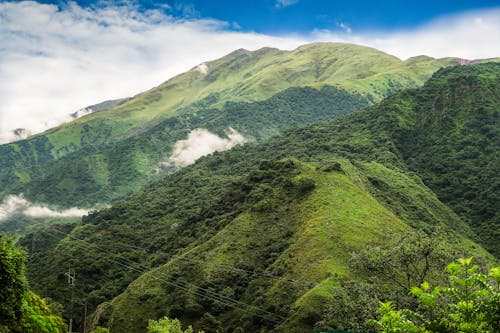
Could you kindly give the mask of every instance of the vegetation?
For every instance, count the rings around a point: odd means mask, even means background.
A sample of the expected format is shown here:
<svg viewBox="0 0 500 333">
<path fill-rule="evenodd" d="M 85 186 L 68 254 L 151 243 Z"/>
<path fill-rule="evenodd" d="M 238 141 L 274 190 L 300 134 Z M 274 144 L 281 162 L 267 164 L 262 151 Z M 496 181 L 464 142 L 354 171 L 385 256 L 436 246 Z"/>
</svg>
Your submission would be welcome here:
<svg viewBox="0 0 500 333">
<path fill-rule="evenodd" d="M 411 307 L 415 306 L 414 298 L 408 295 L 407 290 L 411 288 L 415 283 L 419 284 L 426 280 L 436 283 L 443 283 L 447 281 L 444 271 L 447 262 L 461 253 L 458 244 L 451 243 L 440 230 L 429 234 L 419 231 L 413 231 L 392 237 L 392 240 L 384 244 L 370 245 L 351 255 L 349 266 L 352 276 L 341 278 L 340 283 L 332 288 L 331 299 L 325 307 L 322 320 L 316 324 L 317 328 L 352 330 L 362 332 L 369 332 L 373 330 L 370 320 L 374 320 L 377 310 L 382 300 L 391 300 L 399 307 Z"/>
<path fill-rule="evenodd" d="M 45 302 L 38 296 L 27 289 L 27 282 L 24 273 L 25 256 L 23 251 L 14 245 L 12 240 L 0 234 L 0 328 L 1 332 L 45 333 L 60 333 L 66 331 L 66 325 L 60 316 L 54 315 Z"/>
<path fill-rule="evenodd" d="M 186 330 L 182 330 L 181 324 L 178 319 L 170 320 L 167 316 L 158 320 L 149 320 L 148 325 L 147 332 L 150 333 L 193 333 L 193 329 L 190 325 Z M 199 331 L 199 333 L 203 333 L 203 331 Z"/>
<path fill-rule="evenodd" d="M 283 134 L 258 145 L 253 143 L 209 156 L 148 186 L 141 192 L 117 203 L 111 208 L 90 214 L 76 226 L 63 230 L 56 225 L 25 237 L 21 243 L 35 248 L 28 270 L 35 291 L 63 302 L 68 292 L 63 273 L 69 264 L 76 269 L 78 277 L 77 299 L 87 300 L 92 310 L 104 302 L 111 305 L 100 316 L 98 324 L 115 332 L 144 332 L 147 328 L 147 318 L 178 318 L 181 322 L 209 332 L 224 330 L 303 332 L 318 327 L 357 329 L 375 312 L 378 302 L 393 299 L 398 306 L 411 307 L 415 305 L 406 295 L 406 287 L 426 281 L 436 285 L 444 282 L 440 269 L 452 257 L 473 255 L 486 262 L 495 261 L 477 242 L 485 245 L 495 254 L 499 245 L 473 232 L 493 234 L 498 210 L 487 194 L 493 181 L 481 182 L 483 172 L 495 181 L 498 168 L 496 149 L 497 133 L 494 129 L 476 130 L 497 119 L 500 64 L 481 64 L 440 70 L 424 87 L 395 94 L 376 106 L 333 120 L 287 130 Z M 444 138 L 435 145 L 427 144 L 425 137 L 454 131 L 471 134 L 475 141 L 482 142 L 481 151 L 476 154 L 472 145 L 460 147 Z M 457 176 L 455 168 L 482 165 L 481 173 L 460 174 L 470 192 L 447 192 L 435 179 Z M 453 212 L 454 202 L 460 202 L 471 209 Z M 348 317 L 343 311 L 348 309 L 358 316 Z M 456 154 L 462 154 L 460 160 L 447 160 Z M 425 160 L 415 155 L 414 150 L 426 156 Z M 340 298 L 342 306 L 334 304 Z"/>
<path fill-rule="evenodd" d="M 419 57 L 403 61 L 374 49 L 355 45 L 335 43 L 317 43 L 303 46 L 291 52 L 267 48 L 254 51 L 239 50 L 217 60 L 206 63 L 208 71 L 205 75 L 195 68 L 166 82 L 159 86 L 122 103 L 107 111 L 95 113 L 26 140 L 0 146 L 0 196 L 12 193 L 24 193 L 28 199 L 68 207 L 77 205 L 89 207 L 97 203 L 108 203 L 137 192 L 145 184 L 154 179 L 158 164 L 168 156 L 175 141 L 185 138 L 189 131 L 197 127 L 206 127 L 222 135 L 229 125 L 255 140 L 265 139 L 293 125 L 311 123 L 357 110 L 403 88 L 420 86 L 440 67 L 456 64 L 456 60 Z M 305 87 L 319 88 L 330 86 L 320 92 Z M 263 104 L 249 102 L 269 100 Z M 306 88 L 293 90 L 286 92 L 289 88 Z"/>
<path fill-rule="evenodd" d="M 0 298 L 0 323 L 2 331 L 15 326 L 20 322 L 22 315 L 22 306 L 23 296 L 25 292 L 26 284 L 24 273 L 24 253 L 12 244 L 12 241 L 0 235 L 0 277 L 1 281 Z"/>
<path fill-rule="evenodd" d="M 250 140 L 259 142 L 294 125 L 311 123 L 340 116 L 360 109 L 368 105 L 368 100 L 360 95 L 326 85 L 319 90 L 311 88 L 291 88 L 265 101 L 252 103 L 228 103 L 223 110 L 213 109 L 204 109 L 194 114 L 188 113 L 167 119 L 122 141 L 87 149 L 70 154 L 57 160 L 34 168 L 17 168 L 5 174 L 5 191 L 23 192 L 25 196 L 36 201 L 49 202 L 63 206 L 78 206 L 89 207 L 98 203 L 109 202 L 138 191 L 147 183 L 172 171 L 172 167 L 161 167 L 161 163 L 167 160 L 176 141 L 185 139 L 190 130 L 202 127 L 212 132 L 224 137 L 229 127 L 233 128 Z M 9 224 L 6 220 L 0 227 L 7 231 Z M 18 177 L 21 173 L 27 177 L 25 182 Z M 28 222 L 34 220 L 25 218 Z"/>
<path fill-rule="evenodd" d="M 414 309 L 407 309 L 397 310 L 392 302 L 382 303 L 378 311 L 380 318 L 371 322 L 382 332 L 422 332 L 437 333 L 441 332 L 462 333 L 487 333 L 498 332 L 500 328 L 500 267 L 492 268 L 487 275 L 479 272 L 479 266 L 471 264 L 472 258 L 460 259 L 455 263 L 448 265 L 446 270 L 449 275 L 449 286 L 437 286 L 432 289 L 428 282 L 423 282 L 420 287 L 412 287 L 410 292 L 418 301 L 418 306 Z"/>
</svg>

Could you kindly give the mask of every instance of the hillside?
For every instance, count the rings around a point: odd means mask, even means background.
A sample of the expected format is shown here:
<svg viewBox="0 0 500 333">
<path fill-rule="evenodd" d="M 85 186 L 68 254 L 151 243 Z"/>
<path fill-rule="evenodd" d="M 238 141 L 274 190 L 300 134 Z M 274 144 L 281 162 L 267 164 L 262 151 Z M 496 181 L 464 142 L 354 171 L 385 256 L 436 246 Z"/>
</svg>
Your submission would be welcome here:
<svg viewBox="0 0 500 333">
<path fill-rule="evenodd" d="M 370 48 L 348 44 L 317 43 L 302 46 L 290 52 L 267 48 L 254 51 L 238 50 L 218 60 L 207 62 L 148 91 L 118 104 L 110 110 L 94 113 L 25 140 L 0 146 L 0 196 L 23 193 L 27 199 L 67 207 L 78 205 L 86 207 L 111 202 L 135 192 L 155 177 L 158 164 L 168 157 L 176 141 L 186 138 L 191 130 L 198 128 L 211 128 L 224 138 L 230 127 L 242 133 L 249 140 L 260 140 L 279 133 L 289 126 L 311 123 L 353 111 L 373 103 L 394 92 L 406 88 L 419 86 L 438 68 L 457 63 L 453 58 L 439 59 L 416 57 L 404 61 Z M 321 103 L 338 105 L 335 111 L 323 112 L 324 107 L 306 107 L 314 104 L 317 98 L 323 98 Z M 302 87 L 303 100 L 296 97 L 299 92 L 288 89 Z M 322 96 L 306 87 L 318 89 Z M 113 164 L 116 159 L 120 161 L 119 167 Z M 309 109 L 297 116 L 304 107 Z M 274 110 L 270 115 L 265 110 Z"/>
<path fill-rule="evenodd" d="M 444 259 L 458 255 L 473 255 L 486 261 L 493 260 L 478 244 L 482 244 L 495 255 L 499 254 L 495 181 L 498 177 L 498 124 L 500 64 L 488 63 L 439 70 L 422 88 L 408 90 L 392 95 L 380 104 L 338 119 L 288 130 L 282 135 L 258 145 L 251 143 L 205 157 L 153 184 L 140 193 L 118 203 L 111 208 L 91 214 L 75 226 L 52 226 L 43 231 L 26 236 L 23 243 L 34 248 L 28 270 L 35 291 L 63 302 L 68 291 L 62 274 L 69 264 L 77 270 L 80 283 L 78 298 L 87 300 L 99 315 L 98 322 L 116 332 L 142 332 L 149 318 L 158 318 L 166 314 L 213 333 L 220 327 L 250 331 L 275 329 L 288 332 L 310 330 L 316 326 L 361 330 L 380 300 L 397 298 L 400 303 L 406 302 L 407 292 L 391 280 L 368 276 L 356 267 L 356 258 L 367 249 L 388 252 L 400 246 L 417 251 L 417 258 L 430 253 L 435 266 L 428 273 L 430 279 L 439 280 Z M 390 261 L 395 281 L 405 281 L 405 269 Z M 433 234 L 445 233 L 438 246 L 434 246 Z M 424 240 L 415 241 L 415 230 L 424 230 Z M 415 267 L 425 267 L 423 261 L 416 260 Z M 458 177 L 463 181 L 457 185 L 451 181 Z M 352 311 L 342 314 L 343 307 Z M 369 260 L 383 260 L 377 256 Z"/>
<path fill-rule="evenodd" d="M 247 141 L 259 142 L 295 125 L 311 123 L 344 115 L 367 106 L 369 102 L 360 95 L 351 93 L 331 86 L 325 86 L 319 89 L 307 88 L 291 88 L 264 101 L 249 103 L 230 103 L 223 110 L 213 109 L 205 109 L 194 114 L 172 117 L 125 140 L 96 147 L 88 147 L 51 162 L 31 168 L 16 168 L 0 177 L 5 192 L 22 193 L 33 201 L 54 203 L 64 207 L 78 206 L 89 207 L 98 203 L 109 202 L 136 192 L 149 182 L 175 170 L 178 166 L 167 164 L 173 152 L 175 143 L 186 138 L 194 130 L 202 128 L 227 141 L 232 129 Z M 210 139 L 207 135 L 201 137 L 192 144 L 204 145 Z"/>
</svg>

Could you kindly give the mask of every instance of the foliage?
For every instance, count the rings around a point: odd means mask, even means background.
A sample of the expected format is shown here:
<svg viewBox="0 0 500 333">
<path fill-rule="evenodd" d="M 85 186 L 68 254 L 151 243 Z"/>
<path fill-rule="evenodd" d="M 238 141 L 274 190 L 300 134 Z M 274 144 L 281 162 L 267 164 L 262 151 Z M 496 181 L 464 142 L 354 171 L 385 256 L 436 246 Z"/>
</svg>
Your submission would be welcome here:
<svg viewBox="0 0 500 333">
<path fill-rule="evenodd" d="M 403 290 L 407 290 L 416 284 L 420 284 L 431 277 L 435 280 L 438 279 L 447 262 L 452 258 L 454 252 L 450 242 L 446 240 L 445 235 L 439 231 L 431 235 L 428 235 L 422 231 L 413 231 L 400 236 L 396 236 L 395 239 L 381 246 L 370 246 L 354 254 L 350 261 L 350 266 L 352 270 L 363 276 L 368 276 L 373 279 L 378 279 L 380 283 L 385 282 L 397 286 Z"/>
<path fill-rule="evenodd" d="M 23 297 L 27 289 L 24 273 L 25 256 L 24 252 L 13 244 L 12 240 L 0 234 L 0 328 L 7 329 L 13 329 L 15 332 L 22 317 L 22 311 Z"/>
<path fill-rule="evenodd" d="M 95 328 L 92 332 L 93 333 L 109 333 L 109 329 L 102 327 L 99 326 Z"/>
<path fill-rule="evenodd" d="M 418 299 L 418 308 L 414 310 L 410 309 L 397 310 L 391 302 L 382 303 L 378 311 L 380 318 L 372 323 L 383 332 L 423 332 L 478 333 L 497 332 L 500 328 L 500 267 L 492 268 L 488 274 L 480 273 L 478 265 L 472 265 L 472 258 L 460 259 L 455 263 L 449 264 L 446 269 L 449 276 L 449 286 L 437 286 L 432 289 L 428 282 L 423 282 L 420 287 L 412 287 L 410 293 Z"/>
<path fill-rule="evenodd" d="M 44 301 L 38 296 L 32 292 L 27 292 L 24 298 L 22 307 L 23 315 L 21 322 L 22 331 L 26 333 L 58 333 L 66 331 L 66 324 L 60 316 L 53 315 L 51 311 Z"/>
<path fill-rule="evenodd" d="M 58 333 L 66 331 L 66 326 L 61 317 L 54 315 L 44 301 L 38 296 L 27 289 L 26 279 L 24 275 L 24 267 L 25 255 L 23 251 L 13 244 L 12 240 L 0 234 L 0 327 L 3 332 L 44 333 Z"/>
<path fill-rule="evenodd" d="M 333 287 L 331 293 L 331 300 L 326 303 L 323 318 L 316 326 L 323 328 L 349 330 L 363 332 L 369 332 L 372 328 L 368 320 L 376 319 L 374 315 L 381 301 L 392 299 L 400 307 L 411 307 L 415 305 L 414 299 L 407 295 L 407 290 L 416 283 L 420 284 L 425 280 L 440 283 L 446 280 L 444 269 L 447 263 L 459 249 L 459 245 L 452 243 L 446 239 L 440 230 L 428 235 L 421 231 L 412 231 L 401 234 L 393 235 L 387 235 L 387 239 L 383 244 L 370 245 L 352 254 L 348 264 L 354 277 L 340 279 L 338 284 Z"/>
<path fill-rule="evenodd" d="M 29 199 L 65 206 L 84 206 L 88 207 L 97 203 L 109 202 L 138 191 L 146 184 L 172 171 L 174 167 L 162 167 L 162 162 L 166 161 L 176 141 L 185 139 L 190 130 L 204 128 L 224 137 L 229 127 L 233 128 L 249 140 L 260 142 L 293 126 L 308 124 L 337 117 L 366 107 L 369 103 L 366 97 L 331 86 L 325 86 L 319 89 L 303 87 L 299 88 L 290 88 L 264 101 L 249 103 L 229 103 L 221 109 L 203 109 L 193 113 L 185 113 L 163 120 L 151 127 L 130 135 L 127 139 L 80 150 L 34 168 L 18 167 L 5 175 L 4 191 L 22 192 Z M 15 175 L 25 173 L 32 175 L 24 183 Z M 13 226 L 1 223 L 0 230 L 11 231 Z M 64 196 L 59 195 L 64 188 Z M 19 229 L 19 223 L 14 226 Z"/>
<path fill-rule="evenodd" d="M 337 116 L 359 109 L 401 89 L 419 86 L 438 68 L 456 63 L 453 59 L 412 58 L 405 62 L 372 48 L 338 43 L 309 44 L 290 52 L 267 48 L 252 52 L 240 50 L 207 64 L 209 71 L 205 75 L 194 69 L 176 77 L 153 89 L 130 99 L 109 110 L 95 113 L 28 139 L 0 146 L 0 196 L 10 193 L 24 193 L 28 199 L 64 206 L 90 206 L 96 203 L 111 202 L 137 192 L 155 176 L 154 171 L 176 141 L 184 138 L 192 128 L 206 127 L 220 134 L 230 126 L 257 140 L 268 138 L 293 125 L 302 125 Z"/>
<path fill-rule="evenodd" d="M 35 233 L 39 251 L 30 260 L 29 275 L 36 291 L 62 302 L 68 292 L 63 273 L 69 264 L 76 269 L 80 286 L 77 298 L 87 298 L 92 309 L 103 302 L 112 300 L 113 307 L 101 318 L 112 331 L 144 331 L 147 325 L 145 318 L 166 316 L 197 326 L 202 318 L 211 329 L 221 325 L 228 329 L 242 328 L 249 331 L 270 330 L 278 327 L 291 332 L 307 331 L 322 319 L 323 309 L 334 287 L 346 288 L 335 290 L 348 304 L 356 303 L 356 290 L 377 290 L 390 296 L 403 287 L 385 282 L 381 276 L 369 276 L 348 263 L 351 255 L 368 246 L 376 248 L 416 227 L 428 234 L 439 227 L 446 235 L 445 242 L 475 254 L 484 254 L 470 228 L 423 183 L 418 172 L 410 172 L 411 161 L 403 151 L 405 131 L 420 129 L 419 135 L 424 137 L 426 125 L 415 120 L 445 109 L 456 96 L 438 106 L 431 113 L 427 103 L 453 89 L 456 77 L 481 77 L 472 91 L 483 88 L 482 103 L 496 105 L 495 84 L 499 66 L 492 64 L 469 66 L 440 72 L 423 88 L 400 93 L 387 99 L 380 105 L 334 120 L 286 130 L 284 134 L 260 144 L 246 144 L 227 152 L 215 153 L 146 187 L 144 191 L 117 203 L 111 208 L 90 214 L 71 230 L 46 229 Z M 400 243 L 395 248 L 417 259 L 419 270 L 414 270 L 404 256 L 381 251 L 383 262 L 394 264 L 397 269 L 387 272 L 403 285 L 420 282 L 426 258 L 438 258 L 443 253 L 422 237 L 412 248 Z M 200 292 L 207 290 L 249 304 L 241 309 L 207 297 Z M 458 96 L 474 105 L 480 102 L 466 91 Z M 256 316 L 247 306 L 266 311 L 266 315 Z M 352 277 L 356 283 L 339 284 L 342 277 Z M 440 283 L 438 274 L 429 275 L 429 283 Z M 475 202 L 494 209 L 490 202 L 475 198 Z M 21 241 L 29 249 L 33 237 L 27 236 Z M 485 151 L 493 149 L 494 142 L 485 142 Z M 276 315 L 287 319 L 281 327 Z M 452 171 L 450 167 L 440 171 L 444 176 Z M 438 152 L 426 160 L 440 159 Z M 146 141 L 138 140 L 137 146 L 147 146 Z M 469 180 L 480 185 L 473 174 Z M 43 244 L 45 237 L 55 244 Z M 332 318 L 332 323 L 339 322 L 338 317 Z M 496 169 L 493 163 L 488 172 Z"/>
<path fill-rule="evenodd" d="M 169 319 L 168 317 L 164 317 L 158 320 L 149 320 L 147 330 L 148 333 L 193 333 L 194 331 L 190 325 L 186 330 L 182 330 L 181 324 L 179 320 L 175 319 Z M 199 333 L 203 333 L 203 331 L 199 331 Z"/>
</svg>

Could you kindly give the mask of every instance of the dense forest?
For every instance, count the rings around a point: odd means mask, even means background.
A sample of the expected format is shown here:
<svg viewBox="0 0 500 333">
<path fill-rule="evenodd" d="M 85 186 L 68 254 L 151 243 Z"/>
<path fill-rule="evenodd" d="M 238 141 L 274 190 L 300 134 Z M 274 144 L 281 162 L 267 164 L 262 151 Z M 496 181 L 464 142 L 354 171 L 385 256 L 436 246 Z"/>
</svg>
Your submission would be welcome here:
<svg viewBox="0 0 500 333">
<path fill-rule="evenodd" d="M 27 274 L 33 290 L 68 307 L 67 295 L 70 291 L 64 274 L 70 265 L 77 273 L 76 299 L 89 303 L 89 322 L 113 332 L 144 332 L 162 317 L 179 319 L 181 323 L 206 332 L 227 331 L 265 331 L 302 332 L 314 329 L 373 330 L 373 323 L 385 324 L 376 314 L 381 301 L 394 303 L 379 311 L 387 318 L 397 315 L 396 307 L 417 309 L 418 292 L 408 296 L 408 290 L 423 283 L 444 284 L 448 278 L 445 269 L 455 258 L 473 256 L 486 272 L 498 259 L 498 189 L 499 157 L 500 63 L 442 68 L 422 87 L 395 93 L 378 104 L 339 118 L 285 130 L 287 126 L 305 121 L 300 114 L 281 127 L 237 127 L 238 120 L 247 116 L 246 107 L 266 124 L 282 110 L 298 110 L 328 118 L 368 104 L 362 97 L 332 87 L 290 89 L 266 101 L 246 104 L 227 104 L 223 113 L 209 109 L 198 113 L 210 130 L 220 134 L 228 126 L 264 139 L 276 132 L 285 132 L 261 143 L 251 142 L 224 152 L 217 152 L 162 178 L 109 208 L 89 214 L 78 223 L 56 223 L 26 235 L 19 242 L 30 251 Z M 81 323 L 81 315 L 64 311 L 65 318 L 73 317 Z M 191 121 L 197 117 L 178 116 L 175 121 Z M 123 153 L 117 146 L 109 152 Z"/>
<path fill-rule="evenodd" d="M 205 128 L 227 139 L 229 128 L 235 129 L 249 141 L 261 141 L 279 133 L 291 126 L 308 124 L 342 115 L 374 103 L 395 92 L 422 85 L 439 67 L 457 64 L 457 58 L 436 59 L 424 56 L 411 58 L 405 61 L 375 49 L 356 45 L 339 43 L 314 43 L 302 46 L 293 51 L 264 48 L 254 51 L 238 50 L 216 60 L 205 63 L 208 72 L 200 72 L 196 67 L 150 90 L 119 103 L 106 110 L 102 110 L 21 141 L 0 145 L 0 194 L 4 197 L 9 194 L 22 195 L 28 200 L 53 205 L 60 208 L 79 207 L 96 208 L 136 193 L 146 184 L 162 177 L 165 172 L 158 173 L 158 166 L 169 157 L 175 142 L 182 140 L 195 128 Z"/>
<path fill-rule="evenodd" d="M 75 206 L 89 207 L 97 203 L 108 203 L 138 191 L 146 184 L 174 170 L 172 166 L 158 170 L 162 162 L 166 161 L 172 152 L 175 142 L 184 139 L 190 131 L 200 127 L 226 138 L 228 129 L 232 128 L 242 134 L 248 141 L 260 142 L 280 133 L 284 130 L 295 125 L 312 123 L 337 117 L 366 107 L 369 103 L 366 97 L 331 86 L 325 86 L 320 89 L 306 88 L 290 88 L 264 101 L 251 103 L 229 103 L 222 109 L 206 109 L 169 118 L 130 136 L 125 140 L 87 147 L 56 160 L 39 161 L 33 168 L 29 166 L 30 161 L 26 161 L 26 166 L 19 166 L 21 158 L 9 151 L 17 148 L 13 146 L 0 146 L 2 153 L 16 161 L 17 167 L 9 171 L 0 172 L 0 181 L 5 192 L 22 193 L 28 198 L 37 201 L 70 207 Z M 45 136 L 33 140 L 36 145 L 45 145 L 46 149 L 33 148 L 40 154 L 50 154 L 51 145 Z"/>
</svg>

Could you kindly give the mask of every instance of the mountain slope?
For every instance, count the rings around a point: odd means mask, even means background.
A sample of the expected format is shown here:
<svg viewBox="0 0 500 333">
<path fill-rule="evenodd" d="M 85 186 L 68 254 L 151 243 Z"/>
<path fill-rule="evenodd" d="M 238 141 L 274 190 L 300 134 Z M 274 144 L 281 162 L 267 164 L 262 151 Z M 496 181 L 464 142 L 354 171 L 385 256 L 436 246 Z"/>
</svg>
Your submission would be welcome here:
<svg viewBox="0 0 500 333">
<path fill-rule="evenodd" d="M 182 138 L 179 132 L 163 136 L 160 140 L 168 140 L 168 144 L 152 142 L 154 155 L 137 150 L 126 155 L 127 159 L 123 158 L 124 168 L 135 177 L 106 181 L 107 174 L 117 174 L 117 170 L 108 167 L 109 151 L 119 146 L 144 141 L 142 134 L 158 130 L 158 126 L 183 121 L 189 123 L 183 128 L 185 136 L 195 123 L 198 127 L 215 125 L 201 119 L 207 115 L 213 116 L 217 109 L 229 113 L 238 107 L 227 102 L 243 102 L 262 101 L 293 87 L 311 87 L 320 88 L 328 84 L 339 90 L 339 95 L 352 94 L 355 102 L 363 101 L 358 107 L 378 101 L 389 94 L 404 88 L 419 86 L 438 68 L 456 63 L 455 58 L 435 59 L 427 57 L 418 57 L 403 61 L 379 51 L 365 47 L 347 44 L 318 43 L 303 46 L 293 51 L 283 51 L 267 48 L 255 51 L 238 50 L 220 59 L 203 64 L 123 103 L 105 112 L 98 112 L 68 123 L 26 140 L 0 146 L 0 195 L 24 192 L 28 199 L 45 201 L 66 206 L 73 204 L 94 204 L 101 201 L 109 202 L 134 192 L 153 176 L 159 159 L 164 157 L 172 148 L 173 142 Z M 262 118 L 264 128 L 251 130 L 246 134 L 256 138 L 276 134 L 285 128 L 280 123 L 290 125 L 310 123 L 322 119 L 313 113 L 294 122 L 286 122 L 297 110 L 288 108 L 282 112 L 276 112 L 271 119 Z M 242 106 L 240 110 L 241 116 L 234 122 L 225 122 L 228 126 L 249 128 L 253 121 L 253 106 Z M 49 174 L 60 169 L 57 164 L 77 170 L 61 183 L 54 184 Z M 71 194 L 77 188 L 85 192 L 101 191 L 102 195 L 83 196 L 80 202 Z M 355 108 L 351 105 L 339 111 L 346 114 Z M 131 178 L 143 180 L 129 186 Z M 88 180 L 98 183 L 85 189 Z M 57 195 L 45 195 L 41 188 Z M 31 184 L 34 178 L 40 184 Z M 67 197 L 72 197 L 73 203 L 69 203 Z"/>
<path fill-rule="evenodd" d="M 492 253 L 498 254 L 498 238 L 495 234 L 495 219 L 471 214 L 478 206 L 498 217 L 498 208 L 480 193 L 495 198 L 496 192 L 488 187 L 498 179 L 497 128 L 500 64 L 488 63 L 439 70 L 423 87 L 398 93 L 384 100 L 380 105 L 333 120 L 290 130 L 262 144 L 248 144 L 206 157 L 150 186 L 141 193 L 119 202 L 111 208 L 91 214 L 72 230 L 60 231 L 54 226 L 35 235 L 34 247 L 41 250 L 33 254 L 29 270 L 36 291 L 62 301 L 65 297 L 64 272 L 69 264 L 79 272 L 81 297 L 94 307 L 100 304 L 101 321 L 116 331 L 140 332 L 149 318 L 156 318 L 166 313 L 211 332 L 220 327 L 292 331 L 309 330 L 323 318 L 324 304 L 331 298 L 332 288 L 341 285 L 344 278 L 362 278 L 349 265 L 351 255 L 368 246 L 385 244 L 414 229 L 431 233 L 437 229 L 443 230 L 451 253 L 489 257 L 477 242 L 487 246 Z M 458 192 L 431 180 L 455 176 L 456 170 L 446 163 L 449 152 L 461 155 L 450 164 L 461 170 L 470 170 L 468 165 L 478 165 L 491 180 L 486 184 L 478 173 L 462 174 L 467 191 Z M 443 132 L 447 135 L 457 130 L 472 135 L 467 140 L 481 143 L 481 152 L 450 138 L 437 139 Z M 455 201 L 472 208 L 459 216 L 439 199 L 453 207 Z M 64 239 L 57 244 L 45 245 L 42 235 Z M 464 219 L 479 233 L 492 235 L 494 242 L 476 236 Z M 289 286 L 288 280 L 308 280 L 307 286 Z M 397 286 L 384 286 L 383 291 L 391 294 Z M 233 311 L 234 300 L 251 305 L 242 305 Z M 34 237 L 29 236 L 24 241 L 29 247 Z M 486 131 L 481 129 L 492 122 L 494 126 Z M 372 291 L 382 286 L 372 283 Z M 434 163 L 441 163 L 441 169 L 434 168 Z"/>
<path fill-rule="evenodd" d="M 128 286 L 127 290 L 111 303 L 112 310 L 108 324 L 112 331 L 120 332 L 125 330 L 139 332 L 143 330 L 146 324 L 145 318 L 167 315 L 179 318 L 201 328 L 213 331 L 204 321 L 205 317 L 215 318 L 214 322 L 229 332 L 240 327 L 245 331 L 270 330 L 278 326 L 278 331 L 289 332 L 307 332 L 321 317 L 322 305 L 332 302 L 329 290 L 339 283 L 339 277 L 351 274 L 348 263 L 351 253 L 359 251 L 369 245 L 382 244 L 392 237 L 400 237 L 411 228 L 363 188 L 367 184 L 341 170 L 321 171 L 310 165 L 296 164 L 301 172 L 290 180 L 299 188 L 284 188 L 274 185 L 265 198 L 237 216 L 212 237 L 197 241 L 165 264 L 143 275 Z M 314 183 L 314 189 L 300 190 L 301 181 L 309 180 Z M 340 167 L 353 172 L 358 171 L 348 162 L 343 160 Z M 433 214 L 448 210 L 433 197 L 433 203 L 441 207 L 433 210 Z M 459 220 L 450 212 L 446 212 L 455 221 Z M 411 180 L 405 179 L 410 186 L 415 186 Z M 294 195 L 293 191 L 299 191 L 299 196 Z M 457 241 L 464 246 L 466 241 Z M 229 299 L 238 299 L 236 304 Z M 230 296 L 221 299 L 220 295 Z"/>
<path fill-rule="evenodd" d="M 290 88 L 264 101 L 251 103 L 230 103 L 223 110 L 213 109 L 205 109 L 194 114 L 181 115 L 167 119 L 126 139 L 115 143 L 85 148 L 54 161 L 48 161 L 35 167 L 16 168 L 0 177 L 0 183 L 4 184 L 3 193 L 22 193 L 31 200 L 54 203 L 63 206 L 79 206 L 88 207 L 98 203 L 109 202 L 138 191 L 150 181 L 158 178 L 175 169 L 175 165 L 166 165 L 176 142 L 185 139 L 191 131 L 201 127 L 222 137 L 227 137 L 228 128 L 234 129 L 248 140 L 259 142 L 292 126 L 312 123 L 346 114 L 367 106 L 370 102 L 361 95 L 352 93 L 330 86 L 325 86 L 319 89 L 307 88 Z M 15 156 L 16 160 L 24 158 L 18 151 Z M 203 146 L 205 138 L 201 138 L 196 143 Z"/>
</svg>

